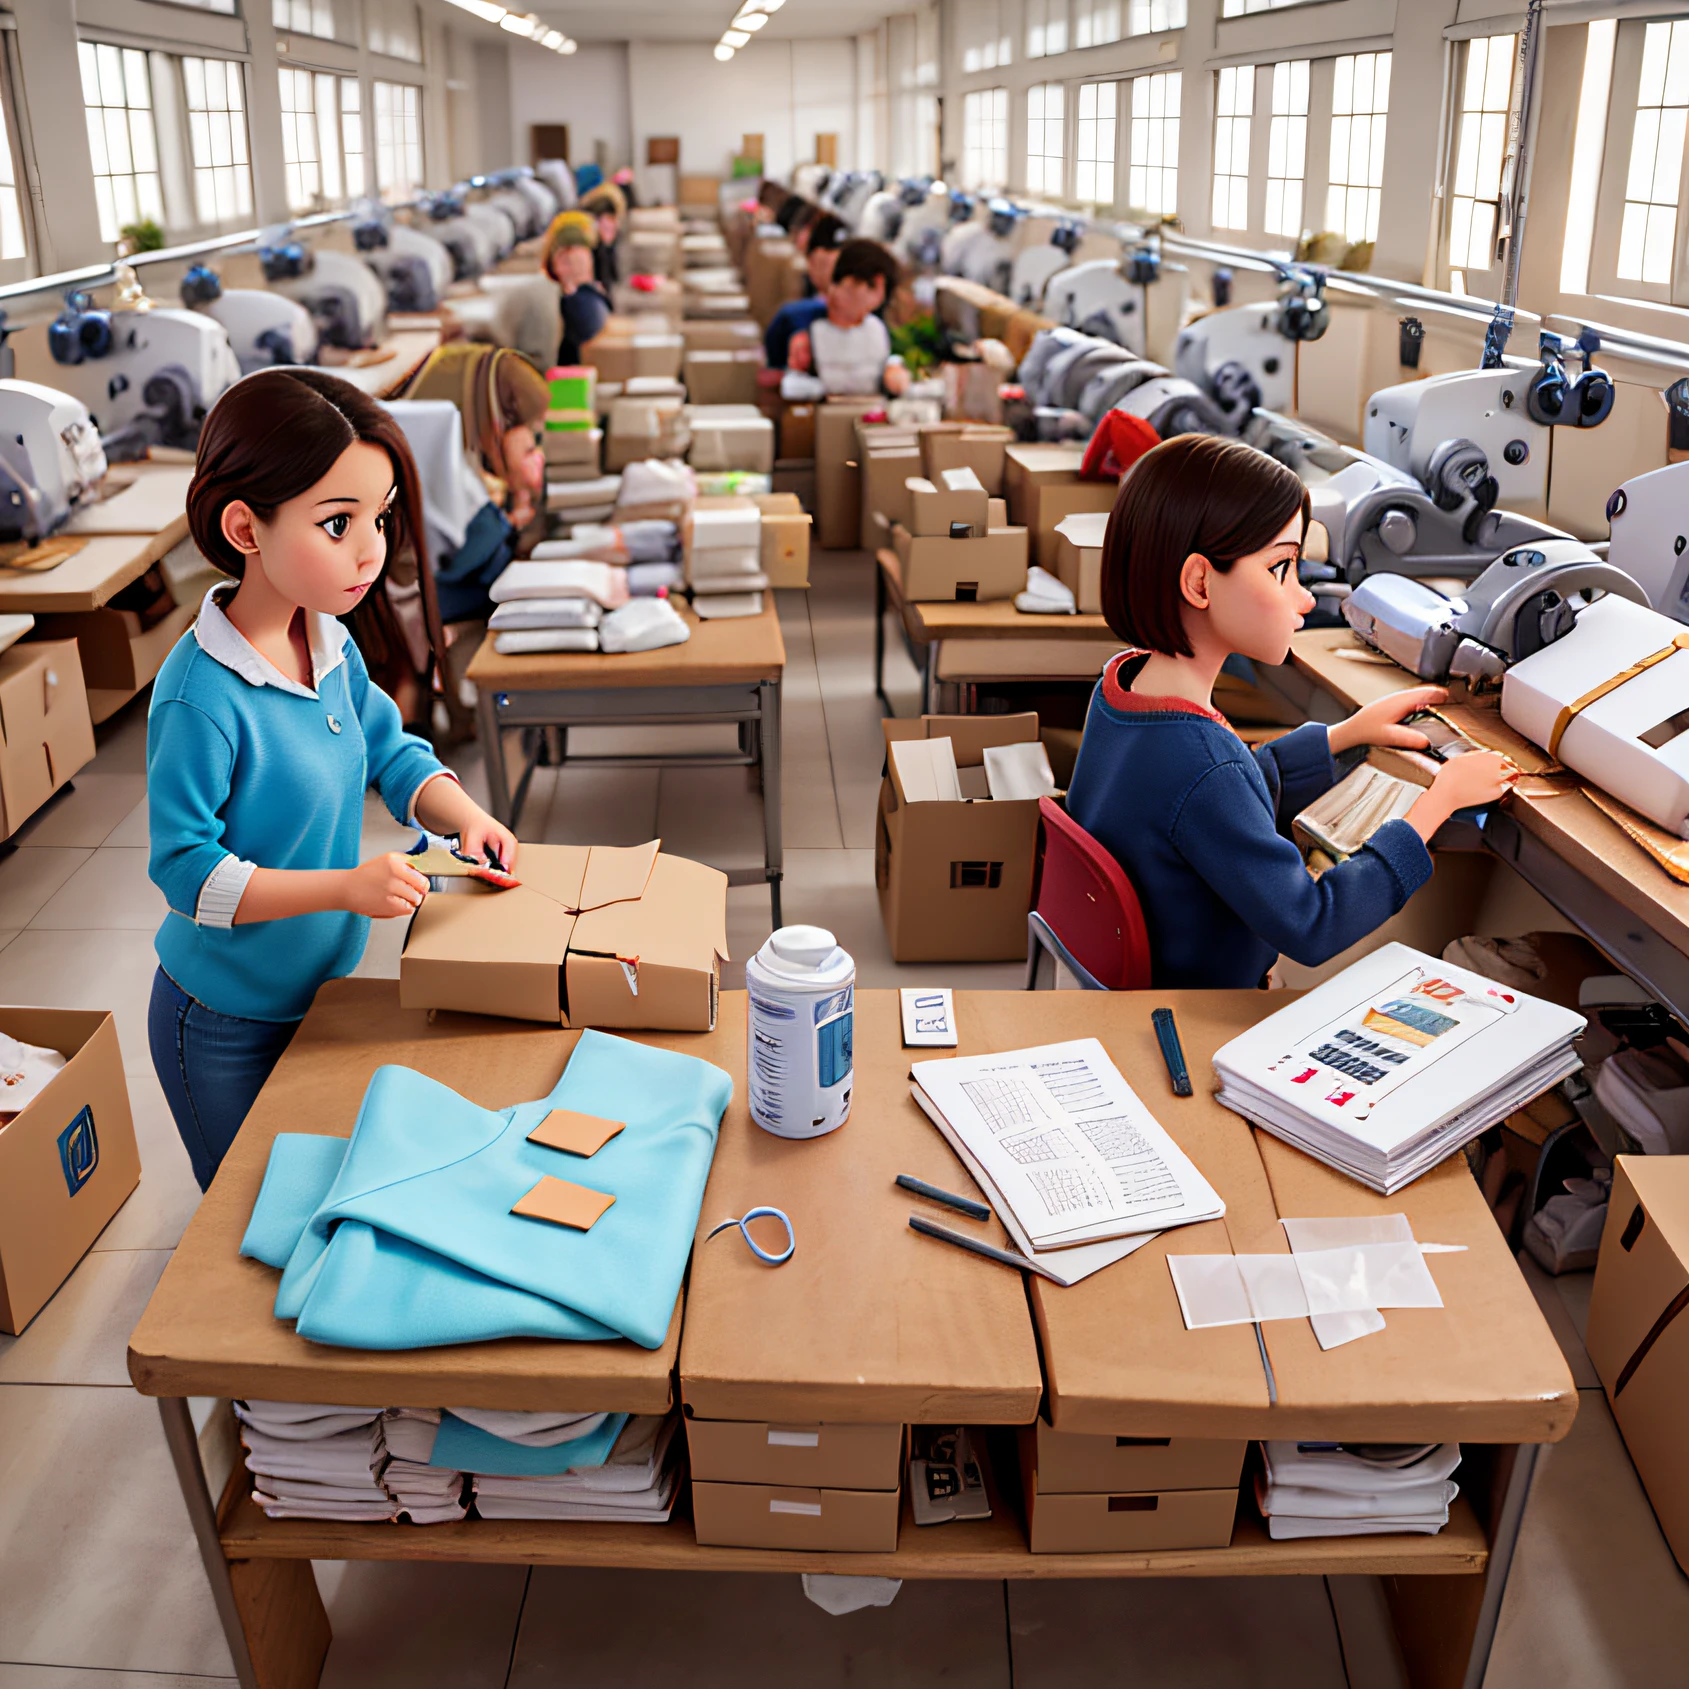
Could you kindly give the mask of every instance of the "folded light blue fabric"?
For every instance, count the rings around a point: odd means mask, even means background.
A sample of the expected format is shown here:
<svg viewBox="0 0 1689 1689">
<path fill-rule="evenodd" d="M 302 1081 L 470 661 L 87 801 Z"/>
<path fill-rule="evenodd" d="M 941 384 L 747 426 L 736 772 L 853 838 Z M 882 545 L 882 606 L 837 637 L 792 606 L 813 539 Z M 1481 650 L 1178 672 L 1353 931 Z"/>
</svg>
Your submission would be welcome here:
<svg viewBox="0 0 1689 1689">
<path fill-rule="evenodd" d="M 514 1443 L 465 1422 L 445 1411 L 431 1451 L 430 1466 L 491 1476 L 555 1476 L 566 1472 L 601 1467 L 609 1456 L 629 1416 L 625 1413 L 608 1415 L 602 1424 L 584 1437 L 549 1447 L 535 1447 Z"/>
<path fill-rule="evenodd" d="M 583 1034 L 560 1081 L 548 1097 L 500 1111 L 484 1109 L 411 1069 L 384 1066 L 371 1080 L 350 1140 L 278 1135 L 241 1253 L 284 1268 L 274 1311 L 310 1340 L 342 1346 L 399 1349 L 522 1336 L 598 1341 L 623 1336 L 649 1349 L 660 1346 L 671 1322 L 731 1081 L 725 1072 L 696 1058 L 588 1030 Z M 581 1232 L 510 1214 L 512 1205 L 548 1173 L 617 1197 L 591 1231 Z M 625 1129 L 589 1159 L 528 1143 L 527 1134 L 554 1107 L 625 1121 Z"/>
</svg>

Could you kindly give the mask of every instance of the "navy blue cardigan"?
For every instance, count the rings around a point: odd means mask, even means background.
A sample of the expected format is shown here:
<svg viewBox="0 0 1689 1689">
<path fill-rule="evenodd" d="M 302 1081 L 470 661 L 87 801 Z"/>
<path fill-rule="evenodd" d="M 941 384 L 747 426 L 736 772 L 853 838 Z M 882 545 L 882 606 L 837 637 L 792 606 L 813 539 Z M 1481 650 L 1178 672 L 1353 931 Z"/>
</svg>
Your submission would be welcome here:
<svg viewBox="0 0 1689 1689">
<path fill-rule="evenodd" d="M 1307 966 L 1322 963 L 1381 926 L 1431 876 L 1431 856 L 1417 832 L 1402 819 L 1389 822 L 1354 856 L 1313 880 L 1288 835 L 1290 820 L 1338 778 L 1324 725 L 1308 724 L 1251 753 L 1220 716 L 1184 700 L 1139 696 L 1128 689 L 1146 654 L 1128 651 L 1111 661 L 1093 696 L 1066 804 L 1071 816 L 1117 858 L 1140 898 L 1150 940 L 1153 980 L 1158 987 L 1257 987 L 1280 952 Z"/>
</svg>

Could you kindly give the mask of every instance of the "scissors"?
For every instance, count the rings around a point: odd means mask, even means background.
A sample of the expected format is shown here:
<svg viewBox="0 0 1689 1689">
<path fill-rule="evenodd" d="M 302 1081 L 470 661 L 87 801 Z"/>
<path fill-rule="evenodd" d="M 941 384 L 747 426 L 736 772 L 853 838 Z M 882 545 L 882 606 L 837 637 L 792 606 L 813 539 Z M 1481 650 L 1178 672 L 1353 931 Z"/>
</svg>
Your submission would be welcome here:
<svg viewBox="0 0 1689 1689">
<path fill-rule="evenodd" d="M 765 1265 L 779 1266 L 790 1260 L 795 1251 L 795 1232 L 790 1219 L 782 1210 L 769 1206 L 760 1206 L 748 1210 L 742 1217 L 725 1219 L 708 1233 L 705 1241 L 732 1227 L 738 1228 L 752 1254 Z M 779 1221 L 785 1229 L 787 1241 L 785 1249 L 779 1253 L 771 1253 L 759 1245 L 749 1230 L 749 1222 L 765 1216 Z"/>
</svg>

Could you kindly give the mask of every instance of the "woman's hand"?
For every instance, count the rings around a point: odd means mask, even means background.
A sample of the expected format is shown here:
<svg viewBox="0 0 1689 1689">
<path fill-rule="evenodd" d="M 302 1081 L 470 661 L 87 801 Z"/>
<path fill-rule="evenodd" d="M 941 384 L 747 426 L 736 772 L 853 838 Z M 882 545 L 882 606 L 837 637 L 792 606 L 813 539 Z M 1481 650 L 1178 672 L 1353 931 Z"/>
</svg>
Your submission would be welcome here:
<svg viewBox="0 0 1689 1689">
<path fill-rule="evenodd" d="M 1440 766 L 1431 787 L 1411 806 L 1405 818 L 1428 844 L 1438 828 L 1459 810 L 1492 804 L 1507 794 L 1519 777 L 1520 769 L 1501 752 L 1472 750 Z"/>
<path fill-rule="evenodd" d="M 491 858 L 506 870 L 514 869 L 518 843 L 513 833 L 477 807 L 477 819 L 460 828 L 460 853 L 484 864 Z"/>
<path fill-rule="evenodd" d="M 513 869 L 518 847 L 514 834 L 484 811 L 449 774 L 440 774 L 427 781 L 417 795 L 413 807 L 415 818 L 430 831 L 442 835 L 458 835 L 460 853 L 485 864 L 489 851 L 507 871 Z"/>
<path fill-rule="evenodd" d="M 1396 693 L 1365 706 L 1328 730 L 1330 749 L 1334 755 L 1357 746 L 1388 746 L 1419 750 L 1425 749 L 1430 741 L 1417 729 L 1402 725 L 1405 717 L 1445 702 L 1449 696 L 1444 688 L 1436 686 L 1420 686 Z"/>
<path fill-rule="evenodd" d="M 420 906 L 428 890 L 428 880 L 399 853 L 387 853 L 346 872 L 343 881 L 343 909 L 375 919 L 384 919 L 410 915 Z"/>
</svg>

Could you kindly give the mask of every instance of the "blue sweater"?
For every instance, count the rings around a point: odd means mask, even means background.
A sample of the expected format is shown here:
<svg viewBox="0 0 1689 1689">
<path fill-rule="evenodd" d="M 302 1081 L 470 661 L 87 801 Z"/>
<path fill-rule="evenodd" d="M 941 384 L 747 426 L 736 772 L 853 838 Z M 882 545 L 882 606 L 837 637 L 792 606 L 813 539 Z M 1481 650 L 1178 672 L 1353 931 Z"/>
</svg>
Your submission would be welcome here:
<svg viewBox="0 0 1689 1689">
<path fill-rule="evenodd" d="M 783 369 L 788 366 L 791 341 L 795 334 L 807 331 L 814 321 L 826 314 L 827 306 L 824 294 L 809 298 L 789 301 L 780 306 L 770 321 L 765 334 L 765 360 L 770 369 Z"/>
<path fill-rule="evenodd" d="M 1403 820 L 1389 821 L 1358 854 L 1313 880 L 1287 833 L 1291 819 L 1336 781 L 1326 727 L 1307 725 L 1252 753 L 1221 719 L 1184 701 L 1138 697 L 1128 690 L 1144 654 L 1129 652 L 1111 662 L 1092 699 L 1066 806 L 1072 817 L 1115 856 L 1139 895 L 1150 941 L 1153 981 L 1158 987 L 1257 987 L 1280 952 L 1307 966 L 1322 963 L 1381 926 L 1431 875 L 1431 858 L 1420 836 Z"/>
<path fill-rule="evenodd" d="M 419 787 L 444 769 L 425 742 L 404 732 L 395 702 L 371 682 L 363 660 L 338 623 L 320 617 L 316 692 L 245 677 L 203 647 L 198 627 L 177 642 L 155 681 L 148 719 L 147 773 L 151 836 L 150 875 L 170 906 L 155 943 L 162 968 L 185 993 L 218 1013 L 278 1023 L 302 1018 L 323 981 L 350 973 L 363 955 L 369 920 L 348 912 L 324 912 L 238 926 L 201 923 L 200 895 L 210 874 L 230 856 L 265 868 L 293 870 L 350 869 L 359 863 L 364 791 L 373 783 L 396 820 L 406 822 Z M 230 623 L 209 603 L 200 616 L 206 641 L 257 675 L 270 666 L 250 648 L 229 647 Z"/>
</svg>

